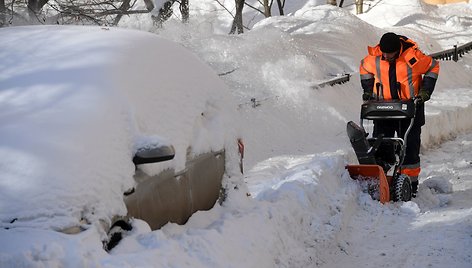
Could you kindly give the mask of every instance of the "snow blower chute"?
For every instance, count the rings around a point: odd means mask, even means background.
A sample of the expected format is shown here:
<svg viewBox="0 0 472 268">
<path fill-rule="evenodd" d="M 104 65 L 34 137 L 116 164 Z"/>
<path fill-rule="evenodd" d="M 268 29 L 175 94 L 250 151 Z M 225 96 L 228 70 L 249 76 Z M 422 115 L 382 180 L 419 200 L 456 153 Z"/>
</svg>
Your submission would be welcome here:
<svg viewBox="0 0 472 268">
<path fill-rule="evenodd" d="M 406 175 L 400 173 L 405 154 L 408 134 L 413 126 L 416 109 L 416 103 L 412 100 L 393 100 L 389 101 L 381 100 L 371 100 L 363 103 L 361 107 L 360 126 L 352 121 L 347 123 L 347 133 L 358 160 L 359 165 L 346 165 L 350 175 L 353 179 L 364 181 L 369 181 L 368 186 L 368 191 L 371 196 L 382 203 L 393 201 L 410 201 L 412 196 L 410 178 Z M 404 137 L 385 137 L 381 135 L 374 137 L 368 137 L 363 125 L 364 120 L 389 120 L 393 124 L 399 124 L 401 120 L 409 119 L 410 123 L 405 133 Z"/>
</svg>

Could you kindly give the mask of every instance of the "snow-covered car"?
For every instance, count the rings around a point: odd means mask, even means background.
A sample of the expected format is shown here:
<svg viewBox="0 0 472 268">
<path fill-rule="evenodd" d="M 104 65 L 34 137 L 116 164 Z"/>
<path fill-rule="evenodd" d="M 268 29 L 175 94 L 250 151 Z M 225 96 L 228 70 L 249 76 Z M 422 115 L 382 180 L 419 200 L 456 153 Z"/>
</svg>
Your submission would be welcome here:
<svg viewBox="0 0 472 268">
<path fill-rule="evenodd" d="M 0 227 L 9 230 L 22 227 L 74 233 L 96 227 L 107 244 L 112 226 L 125 223 L 125 228 L 132 228 L 128 219 L 136 218 L 146 221 L 154 230 L 169 222 L 183 223 L 197 210 L 210 209 L 218 199 L 224 174 L 238 154 L 231 113 L 236 108 L 227 87 L 210 68 L 182 46 L 149 33 L 126 29 L 76 26 L 29 26 L 0 28 L 0 123 Z"/>
</svg>

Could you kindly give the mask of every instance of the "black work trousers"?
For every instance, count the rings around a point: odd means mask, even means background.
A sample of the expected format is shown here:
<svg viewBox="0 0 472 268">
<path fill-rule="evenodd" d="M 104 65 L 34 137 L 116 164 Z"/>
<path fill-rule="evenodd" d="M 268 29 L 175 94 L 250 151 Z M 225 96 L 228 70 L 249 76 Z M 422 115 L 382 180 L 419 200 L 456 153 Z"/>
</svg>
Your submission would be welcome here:
<svg viewBox="0 0 472 268">
<path fill-rule="evenodd" d="M 417 106 L 417 108 L 413 126 L 408 135 L 407 140 L 405 156 L 404 161 L 402 166 L 408 166 L 418 164 L 419 167 L 420 160 L 421 134 L 421 128 L 425 122 L 424 109 L 424 105 L 422 104 Z M 375 120 L 374 123 L 373 137 L 378 137 L 381 133 L 385 137 L 394 137 L 396 132 L 398 137 L 403 138 L 407 130 L 410 123 L 410 119 L 404 119 L 400 120 Z"/>
</svg>

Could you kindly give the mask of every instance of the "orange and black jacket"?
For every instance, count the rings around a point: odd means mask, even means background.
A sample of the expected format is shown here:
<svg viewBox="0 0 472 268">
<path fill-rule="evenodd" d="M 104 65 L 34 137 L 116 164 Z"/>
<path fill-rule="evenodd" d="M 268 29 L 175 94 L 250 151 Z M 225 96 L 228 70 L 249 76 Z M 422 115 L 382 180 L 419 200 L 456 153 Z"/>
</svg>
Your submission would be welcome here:
<svg viewBox="0 0 472 268">
<path fill-rule="evenodd" d="M 391 64 L 387 61 L 383 59 L 381 50 L 379 45 L 372 47 L 368 47 L 369 54 L 361 61 L 360 70 L 361 83 L 364 93 L 370 94 L 373 98 L 377 98 L 386 100 L 395 99 L 411 99 L 417 96 L 420 89 L 427 90 L 430 96 L 433 92 L 439 72 L 439 63 L 419 50 L 416 43 L 404 36 L 400 36 L 401 48 L 399 55 L 395 62 Z"/>
</svg>

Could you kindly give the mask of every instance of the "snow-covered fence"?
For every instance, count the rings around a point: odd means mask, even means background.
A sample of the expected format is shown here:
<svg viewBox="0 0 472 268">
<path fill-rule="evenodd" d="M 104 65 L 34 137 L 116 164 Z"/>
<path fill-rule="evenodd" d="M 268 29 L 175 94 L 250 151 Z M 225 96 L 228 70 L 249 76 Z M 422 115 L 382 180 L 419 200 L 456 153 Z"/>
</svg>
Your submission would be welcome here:
<svg viewBox="0 0 472 268">
<path fill-rule="evenodd" d="M 312 89 L 318 89 L 324 87 L 328 85 L 330 86 L 334 86 L 336 84 L 343 84 L 349 81 L 351 76 L 351 74 L 347 73 L 348 74 L 343 74 L 342 76 L 323 82 L 322 83 L 311 86 Z"/>
<path fill-rule="evenodd" d="M 319 84 L 313 87 L 316 88 L 321 88 L 327 85 L 332 86 L 336 84 L 343 84 L 349 81 L 350 79 L 351 74 L 345 74 L 340 77 L 335 78 Z"/>
<path fill-rule="evenodd" d="M 429 55 L 435 59 L 446 60 L 452 60 L 456 62 L 460 59 L 458 58 L 461 57 L 466 53 L 467 53 L 472 50 L 472 42 L 459 46 L 455 45 L 452 49 L 449 49 L 431 54 Z"/>
</svg>

